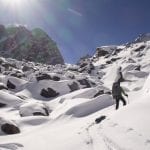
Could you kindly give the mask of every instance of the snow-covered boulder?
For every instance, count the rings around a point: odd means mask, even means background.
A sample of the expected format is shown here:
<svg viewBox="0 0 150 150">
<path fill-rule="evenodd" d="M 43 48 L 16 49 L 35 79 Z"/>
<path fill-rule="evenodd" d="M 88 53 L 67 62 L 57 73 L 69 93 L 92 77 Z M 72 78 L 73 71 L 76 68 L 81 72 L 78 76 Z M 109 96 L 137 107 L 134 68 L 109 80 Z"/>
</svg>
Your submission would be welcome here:
<svg viewBox="0 0 150 150">
<path fill-rule="evenodd" d="M 8 134 L 15 134 L 20 133 L 20 129 L 19 128 L 13 121 L 7 120 L 1 117 L 0 118 L 0 134 L 5 134 L 3 133 Z"/>
<path fill-rule="evenodd" d="M 143 71 L 133 70 L 131 71 L 129 71 L 124 74 L 125 79 L 130 80 L 134 79 L 132 80 L 134 80 L 138 78 L 139 80 L 141 78 L 142 79 L 147 77 L 149 73 Z"/>
<path fill-rule="evenodd" d="M 16 89 L 15 83 L 14 85 L 11 81 L 9 81 L 8 79 L 7 84 L 8 89 Z"/>
<path fill-rule="evenodd" d="M 40 73 L 36 75 L 37 82 L 38 81 L 43 80 L 47 80 L 60 81 L 61 78 L 60 75 L 59 75 L 55 73 Z"/>
<path fill-rule="evenodd" d="M 106 94 L 111 95 L 111 90 L 103 86 L 99 86 L 98 88 L 97 86 L 97 92 L 94 96 L 94 97 L 98 97 L 100 95 Z"/>
<path fill-rule="evenodd" d="M 50 98 L 55 97 L 59 95 L 59 93 L 58 93 L 54 90 L 52 88 L 48 88 L 46 89 L 42 89 L 40 95 L 46 98 Z"/>
<path fill-rule="evenodd" d="M 20 106 L 20 108 L 19 113 L 21 117 L 30 116 L 49 116 L 49 113 L 50 111 L 47 105 L 42 103 L 36 102 L 29 102 L 27 103 L 26 103 Z"/>
<path fill-rule="evenodd" d="M 6 84 L 0 83 L 0 90 L 4 90 L 2 89 L 7 90 L 9 89 L 4 85 Z"/>
<path fill-rule="evenodd" d="M 1 90 L 0 93 L 0 103 L 4 104 L 11 107 L 19 105 L 23 102 L 23 100 L 16 96 L 10 93 L 9 93 L 6 91 Z"/>
<path fill-rule="evenodd" d="M 82 78 L 84 79 L 79 79 L 77 80 L 82 87 L 83 88 L 90 88 L 91 86 L 90 81 L 89 83 L 88 79 Z"/>
<path fill-rule="evenodd" d="M 37 81 L 44 80 L 51 80 L 51 76 L 45 73 L 43 73 L 36 76 Z"/>
<path fill-rule="evenodd" d="M 20 79 L 15 77 L 9 76 L 4 76 L 2 80 L 2 82 L 6 85 L 7 85 L 8 88 L 13 90 L 18 91 L 22 89 L 22 87 L 29 81 L 23 80 L 25 79 Z"/>
<path fill-rule="evenodd" d="M 104 95 L 100 96 L 87 102 L 82 103 L 69 109 L 65 114 L 66 115 L 71 115 L 75 117 L 84 117 L 96 112 L 105 108 L 114 104 L 114 103 L 111 96 L 107 95 Z"/>
<path fill-rule="evenodd" d="M 70 92 L 72 92 L 80 89 L 78 83 L 74 82 L 72 84 L 68 84 L 69 88 L 70 88 Z"/>
</svg>

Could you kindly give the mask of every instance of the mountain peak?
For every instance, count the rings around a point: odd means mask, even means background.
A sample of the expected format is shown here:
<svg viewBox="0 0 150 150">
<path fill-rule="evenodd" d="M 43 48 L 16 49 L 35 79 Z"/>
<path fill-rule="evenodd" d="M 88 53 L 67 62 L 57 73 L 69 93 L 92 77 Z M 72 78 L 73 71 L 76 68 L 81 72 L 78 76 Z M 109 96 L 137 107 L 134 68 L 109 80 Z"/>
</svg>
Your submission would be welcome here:
<svg viewBox="0 0 150 150">
<path fill-rule="evenodd" d="M 24 26 L 18 25 L 20 26 L 11 26 L 5 27 L 4 25 L 0 25 L 0 54 L 1 56 L 14 58 L 20 60 L 26 59 L 25 60 L 38 62 L 50 64 L 54 65 L 57 64 L 64 64 L 64 61 L 62 56 L 58 48 L 56 43 L 50 38 L 46 32 L 39 28 L 36 28 L 31 31 L 29 30 Z"/>
</svg>

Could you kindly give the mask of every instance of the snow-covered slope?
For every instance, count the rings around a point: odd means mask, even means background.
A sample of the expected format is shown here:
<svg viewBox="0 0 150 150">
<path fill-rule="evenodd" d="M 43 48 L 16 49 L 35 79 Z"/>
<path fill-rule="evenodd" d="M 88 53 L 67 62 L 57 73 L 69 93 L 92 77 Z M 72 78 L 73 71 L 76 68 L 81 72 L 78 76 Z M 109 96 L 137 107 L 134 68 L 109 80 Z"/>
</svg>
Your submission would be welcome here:
<svg viewBox="0 0 150 150">
<path fill-rule="evenodd" d="M 150 130 L 149 132 L 150 121 L 149 117 L 150 111 L 150 53 L 150 47 L 149 34 L 138 37 L 135 41 L 125 45 L 115 46 L 105 46 L 97 48 L 94 56 L 90 58 L 86 58 L 76 65 L 69 65 L 71 64 L 53 66 L 44 64 L 29 62 L 23 62 L 11 59 L 0 58 L 0 138 L 0 150 L 72 150 L 150 150 Z M 113 83 L 118 77 L 118 68 L 122 67 L 122 73 L 125 81 L 120 84 L 129 95 L 126 99 L 128 104 L 124 107 L 120 103 L 120 109 L 116 111 L 115 108 L 115 102 L 111 95 L 111 88 Z M 96 117 L 99 122 L 95 122 Z"/>
</svg>

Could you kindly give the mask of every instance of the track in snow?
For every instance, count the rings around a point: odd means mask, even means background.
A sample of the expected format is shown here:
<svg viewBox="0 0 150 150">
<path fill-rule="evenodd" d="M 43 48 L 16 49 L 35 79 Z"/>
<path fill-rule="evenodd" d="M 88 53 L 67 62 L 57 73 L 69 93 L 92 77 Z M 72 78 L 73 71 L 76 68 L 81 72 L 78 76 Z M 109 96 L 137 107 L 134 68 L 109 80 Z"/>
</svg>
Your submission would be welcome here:
<svg viewBox="0 0 150 150">
<path fill-rule="evenodd" d="M 84 132 L 85 132 L 87 137 L 86 144 L 90 144 L 88 145 L 90 146 L 92 150 L 97 150 L 101 149 L 106 150 L 125 150 L 125 149 L 121 147 L 116 143 L 108 137 L 102 133 L 98 131 L 96 124 L 94 122 L 90 124 L 86 127 Z M 94 129 L 94 133 L 93 131 Z"/>
<path fill-rule="evenodd" d="M 5 144 L 0 144 L 0 150 L 15 150 L 20 149 L 24 146 L 22 144 L 16 143 L 9 143 Z"/>
</svg>

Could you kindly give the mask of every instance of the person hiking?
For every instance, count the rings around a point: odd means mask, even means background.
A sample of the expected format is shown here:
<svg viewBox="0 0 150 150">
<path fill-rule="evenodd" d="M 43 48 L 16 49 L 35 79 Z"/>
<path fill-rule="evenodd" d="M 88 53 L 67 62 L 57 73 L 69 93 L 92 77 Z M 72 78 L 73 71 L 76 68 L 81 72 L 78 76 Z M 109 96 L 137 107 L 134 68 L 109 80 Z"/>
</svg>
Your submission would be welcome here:
<svg viewBox="0 0 150 150">
<path fill-rule="evenodd" d="M 123 96 L 121 95 L 123 94 L 128 97 L 128 96 L 124 91 L 122 87 L 120 86 L 120 82 L 118 81 L 116 82 L 114 82 L 112 88 L 112 95 L 116 102 L 116 111 L 119 107 L 119 102 L 120 100 L 124 103 L 122 104 L 125 105 L 127 104 Z"/>
</svg>

